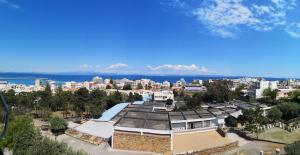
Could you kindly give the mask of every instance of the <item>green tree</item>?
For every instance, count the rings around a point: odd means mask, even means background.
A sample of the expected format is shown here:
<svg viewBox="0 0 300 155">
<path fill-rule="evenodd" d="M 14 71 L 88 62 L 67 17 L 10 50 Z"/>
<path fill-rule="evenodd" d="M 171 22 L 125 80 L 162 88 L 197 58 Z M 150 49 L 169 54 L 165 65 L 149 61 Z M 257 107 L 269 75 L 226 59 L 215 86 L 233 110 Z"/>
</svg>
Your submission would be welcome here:
<svg viewBox="0 0 300 155">
<path fill-rule="evenodd" d="M 85 155 L 87 154 L 81 151 L 74 151 L 64 143 L 61 143 L 50 139 L 46 137 L 43 137 L 37 128 L 35 128 L 33 122 L 31 118 L 24 116 L 17 116 L 12 118 L 9 127 L 8 132 L 6 136 L 3 140 L 0 141 L 0 147 L 3 148 L 7 148 L 12 151 L 14 155 L 61 155 L 59 154 L 68 155 Z"/>
<path fill-rule="evenodd" d="M 127 102 L 134 102 L 134 100 L 133 93 L 131 91 L 128 96 Z"/>
<path fill-rule="evenodd" d="M 24 128 L 17 133 L 15 133 L 13 140 L 13 154 L 16 155 L 22 155 L 27 154 L 27 150 L 30 146 L 31 148 L 35 142 L 38 141 L 41 136 L 39 132 L 34 126 L 29 126 L 31 127 Z"/>
<path fill-rule="evenodd" d="M 203 94 L 201 93 L 194 93 L 192 97 L 188 96 L 188 95 L 184 97 L 184 99 L 186 103 L 186 107 L 189 109 L 197 109 L 201 108 L 201 106 L 203 99 Z"/>
<path fill-rule="evenodd" d="M 107 95 L 106 92 L 102 91 L 98 89 L 92 91 L 90 96 L 90 100 L 89 104 L 90 104 L 89 108 L 90 108 L 89 110 L 91 114 L 92 117 L 95 118 L 99 118 L 101 116 L 105 109 L 106 105 L 106 100 L 105 100 Z"/>
<path fill-rule="evenodd" d="M 106 85 L 106 89 L 112 89 L 111 85 Z"/>
<path fill-rule="evenodd" d="M 278 95 L 278 90 L 277 89 L 273 90 L 269 88 L 265 89 L 263 92 L 263 96 L 268 97 L 273 101 L 276 101 L 277 93 Z"/>
<path fill-rule="evenodd" d="M 62 94 L 62 101 L 63 111 L 64 111 L 63 113 L 64 117 L 68 117 L 68 115 L 73 108 L 77 106 L 75 106 L 76 101 L 75 103 L 76 98 L 75 100 L 75 96 L 72 92 L 68 91 L 64 91 Z"/>
<path fill-rule="evenodd" d="M 92 91 L 91 92 L 91 98 L 94 99 L 100 99 L 100 100 L 106 97 L 107 95 L 107 93 L 105 91 L 97 89 L 96 89 Z"/>
<path fill-rule="evenodd" d="M 217 81 L 209 82 L 205 82 L 204 85 L 205 86 L 207 87 L 207 92 L 204 97 L 205 101 L 207 101 L 212 102 L 210 101 L 224 102 L 232 100 L 232 99 L 234 96 L 232 91 L 231 90 L 232 86 L 233 88 L 233 84 L 231 81 L 225 80 L 215 80 Z"/>
<path fill-rule="evenodd" d="M 87 154 L 81 151 L 74 151 L 65 143 L 55 141 L 50 139 L 46 137 L 42 138 L 41 138 L 34 143 L 33 144 L 33 145 L 26 149 L 26 154 L 29 155 L 62 155 L 60 154 L 67 155 L 87 155 Z"/>
<path fill-rule="evenodd" d="M 109 82 L 112 86 L 114 83 L 114 82 L 112 78 L 111 77 Z"/>
<path fill-rule="evenodd" d="M 64 130 L 66 130 L 68 125 L 67 121 L 64 119 L 60 117 L 55 117 L 51 119 L 50 122 L 51 131 L 54 133 L 57 133 L 64 132 Z"/>
<path fill-rule="evenodd" d="M 173 91 L 174 97 L 178 97 L 179 95 L 177 90 L 176 92 L 175 88 Z"/>
<path fill-rule="evenodd" d="M 99 118 L 105 110 L 106 104 L 106 102 L 100 100 L 99 102 L 98 100 L 98 102 L 91 106 L 91 110 L 90 110 L 92 118 Z"/>
<path fill-rule="evenodd" d="M 33 122 L 31 118 L 23 116 L 17 116 L 15 117 L 10 119 L 10 123 L 8 127 L 8 131 L 6 136 L 5 139 L 1 140 L 0 143 L 1 148 L 5 148 L 6 147 L 9 149 L 13 149 L 15 141 L 15 139 L 16 135 L 20 135 L 20 133 L 21 133 L 28 130 L 28 131 L 34 128 Z"/>
<path fill-rule="evenodd" d="M 285 146 L 285 151 L 287 155 L 299 155 L 300 153 L 300 141 L 298 141 L 292 144 L 289 144 Z"/>
<path fill-rule="evenodd" d="M 56 91 L 55 97 L 54 99 L 54 103 L 52 105 L 51 109 L 55 111 L 63 109 L 63 106 L 66 101 L 65 95 L 63 90 L 61 86 L 59 86 Z"/>
<path fill-rule="evenodd" d="M 299 90 L 292 92 L 291 97 L 291 102 L 300 103 L 300 90 Z"/>
<path fill-rule="evenodd" d="M 134 101 L 142 101 L 143 100 L 143 96 L 137 93 L 134 93 L 133 97 Z"/>
<path fill-rule="evenodd" d="M 249 98 L 246 97 L 244 92 L 241 90 L 245 89 L 246 86 L 243 84 L 239 86 L 234 90 L 233 94 L 235 99 L 236 99 L 244 101 L 249 101 Z"/>
<path fill-rule="evenodd" d="M 280 104 L 277 106 L 282 113 L 282 119 L 284 120 L 288 120 L 298 117 L 300 113 L 300 105 L 296 103 L 283 103 L 281 104 Z"/>
<path fill-rule="evenodd" d="M 137 88 L 138 89 L 143 89 L 143 87 L 141 83 L 138 83 Z"/>
<path fill-rule="evenodd" d="M 90 96 L 89 91 L 85 88 L 82 88 L 78 89 L 75 93 L 75 99 L 76 97 L 75 106 L 76 112 L 80 114 L 81 118 L 83 115 L 83 113 L 86 109 L 86 107 L 89 101 Z"/>
<path fill-rule="evenodd" d="M 267 117 L 272 121 L 270 122 L 275 122 L 280 121 L 280 120 L 282 116 L 282 112 L 276 107 L 274 107 L 268 112 Z"/>
<path fill-rule="evenodd" d="M 52 106 L 53 108 L 54 99 L 52 95 L 52 92 L 49 84 L 47 84 L 45 89 L 44 91 L 40 91 L 38 92 L 40 99 L 38 103 L 40 108 L 41 108 L 42 115 L 43 119 L 48 119 L 49 117 L 48 115 L 51 108 Z"/>
<path fill-rule="evenodd" d="M 121 93 L 118 91 L 115 92 L 111 94 L 107 97 L 107 102 L 106 109 L 109 109 L 115 105 L 120 103 L 123 102 L 123 98 Z"/>
<path fill-rule="evenodd" d="M 123 86 L 123 90 L 132 90 L 132 88 L 130 84 L 127 84 Z"/>
<path fill-rule="evenodd" d="M 227 117 L 225 120 L 226 126 L 235 127 L 236 127 L 238 122 L 237 119 L 231 116 Z"/>
<path fill-rule="evenodd" d="M 240 115 L 238 119 L 240 123 L 244 124 L 245 125 L 245 129 L 253 133 L 256 133 L 258 139 L 259 129 L 259 127 L 266 122 L 266 118 L 263 115 L 263 110 L 260 108 L 255 108 L 257 109 L 253 109 L 243 110 L 243 115 Z"/>
</svg>

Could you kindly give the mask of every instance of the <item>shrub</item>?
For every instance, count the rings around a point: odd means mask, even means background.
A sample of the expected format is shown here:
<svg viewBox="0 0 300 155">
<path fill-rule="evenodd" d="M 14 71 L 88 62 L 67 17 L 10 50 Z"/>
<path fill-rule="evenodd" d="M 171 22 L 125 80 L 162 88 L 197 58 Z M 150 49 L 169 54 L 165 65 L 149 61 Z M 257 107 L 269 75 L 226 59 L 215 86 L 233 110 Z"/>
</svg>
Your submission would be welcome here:
<svg viewBox="0 0 300 155">
<path fill-rule="evenodd" d="M 61 132 L 67 129 L 68 124 L 66 120 L 60 117 L 55 117 L 51 119 L 50 122 L 50 127 L 52 131 L 52 132 L 56 133 Z"/>
<path fill-rule="evenodd" d="M 296 142 L 292 144 L 287 145 L 285 146 L 285 150 L 287 155 L 299 155 L 300 153 L 300 141 Z"/>
<path fill-rule="evenodd" d="M 282 113 L 282 119 L 285 120 L 290 120 L 299 116 L 300 114 L 300 105 L 296 103 L 284 103 L 279 105 L 278 106 L 279 109 Z"/>
</svg>

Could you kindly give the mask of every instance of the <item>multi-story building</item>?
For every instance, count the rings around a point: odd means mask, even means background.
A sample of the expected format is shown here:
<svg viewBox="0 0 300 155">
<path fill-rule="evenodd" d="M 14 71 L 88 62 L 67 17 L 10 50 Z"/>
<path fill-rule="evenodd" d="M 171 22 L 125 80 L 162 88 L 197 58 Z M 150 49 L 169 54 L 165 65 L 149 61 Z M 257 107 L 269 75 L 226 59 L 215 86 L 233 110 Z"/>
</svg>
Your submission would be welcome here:
<svg viewBox="0 0 300 155">
<path fill-rule="evenodd" d="M 161 91 L 155 91 L 154 94 L 154 101 L 165 101 L 169 99 L 170 99 L 174 100 L 174 96 L 173 91 L 167 90 L 163 90 Z"/>
<path fill-rule="evenodd" d="M 35 91 L 40 91 L 42 89 L 42 85 L 41 78 L 40 80 L 39 78 L 35 80 Z"/>
<path fill-rule="evenodd" d="M 278 89 L 278 81 L 267 81 L 263 80 L 261 81 L 260 81 L 259 85 L 259 89 L 256 89 L 256 98 L 259 98 L 263 97 L 263 91 L 266 89 L 270 88 L 272 90 Z"/>
<path fill-rule="evenodd" d="M 103 83 L 103 79 L 101 77 L 97 76 L 93 78 L 93 83 L 96 84 L 102 84 Z"/>
<path fill-rule="evenodd" d="M 8 89 L 8 85 L 7 81 L 0 81 L 0 91 L 6 91 Z"/>
<path fill-rule="evenodd" d="M 165 89 L 170 89 L 171 85 L 172 84 L 168 81 L 164 81 L 162 84 L 162 88 Z"/>
<path fill-rule="evenodd" d="M 180 80 L 175 83 L 175 84 L 177 87 L 181 87 L 186 85 L 186 81 L 182 78 Z"/>
</svg>

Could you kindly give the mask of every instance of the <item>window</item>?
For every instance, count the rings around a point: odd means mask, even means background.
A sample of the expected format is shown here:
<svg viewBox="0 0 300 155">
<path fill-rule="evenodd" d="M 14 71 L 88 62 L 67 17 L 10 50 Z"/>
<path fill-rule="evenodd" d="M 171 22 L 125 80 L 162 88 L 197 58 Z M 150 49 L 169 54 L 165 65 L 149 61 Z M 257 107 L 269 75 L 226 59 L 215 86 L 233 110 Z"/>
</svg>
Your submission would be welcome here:
<svg viewBox="0 0 300 155">
<path fill-rule="evenodd" d="M 200 122 L 194 122 L 194 128 L 203 128 L 203 122 L 202 121 Z"/>
<path fill-rule="evenodd" d="M 204 127 L 210 127 L 211 125 L 211 121 L 209 120 L 205 121 L 204 122 L 203 128 Z"/>
</svg>

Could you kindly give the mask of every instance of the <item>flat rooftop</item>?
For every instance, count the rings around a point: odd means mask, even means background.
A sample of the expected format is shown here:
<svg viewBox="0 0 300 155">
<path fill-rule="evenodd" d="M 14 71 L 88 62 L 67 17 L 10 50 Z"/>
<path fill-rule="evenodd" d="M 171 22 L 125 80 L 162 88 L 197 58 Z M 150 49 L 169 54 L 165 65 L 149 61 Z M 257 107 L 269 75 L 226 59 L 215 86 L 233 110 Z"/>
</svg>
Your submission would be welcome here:
<svg viewBox="0 0 300 155">
<path fill-rule="evenodd" d="M 194 111 L 193 110 L 191 111 L 175 112 L 169 112 L 170 120 L 172 121 L 185 120 L 189 120 L 205 118 L 213 118 L 215 117 L 212 113 L 207 110 L 206 110 L 202 109 L 204 110 Z"/>
<path fill-rule="evenodd" d="M 136 128 L 146 129 L 163 130 L 171 130 L 171 122 L 190 120 L 203 119 L 213 119 L 217 117 L 226 116 L 236 111 L 236 109 L 227 107 L 215 108 L 211 107 L 207 109 L 196 110 L 182 111 L 169 112 L 163 111 L 153 111 L 153 106 L 164 106 L 163 103 L 146 102 L 142 105 L 135 105 L 131 104 L 126 107 L 118 114 L 111 120 L 115 122 L 115 126 L 119 127 Z"/>
<path fill-rule="evenodd" d="M 171 129 L 169 120 L 169 116 L 168 113 L 147 112 L 136 111 L 127 111 L 127 112 L 115 125 L 121 127 L 136 128 L 152 129 L 157 130 L 169 130 Z"/>
</svg>

